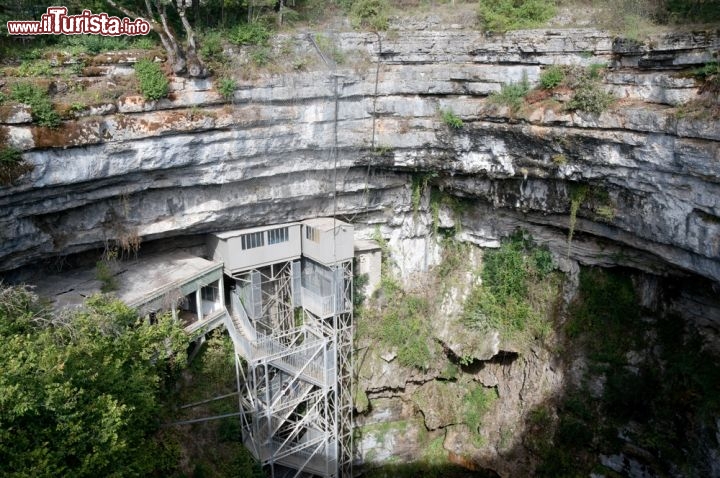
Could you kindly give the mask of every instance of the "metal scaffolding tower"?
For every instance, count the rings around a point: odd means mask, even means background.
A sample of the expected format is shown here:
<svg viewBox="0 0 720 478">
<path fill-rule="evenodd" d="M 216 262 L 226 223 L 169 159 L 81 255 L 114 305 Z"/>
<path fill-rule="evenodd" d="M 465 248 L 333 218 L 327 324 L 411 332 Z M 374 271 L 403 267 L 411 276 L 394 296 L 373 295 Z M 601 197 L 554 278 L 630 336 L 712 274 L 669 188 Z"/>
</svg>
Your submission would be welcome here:
<svg viewBox="0 0 720 478">
<path fill-rule="evenodd" d="M 230 271 L 229 308 L 226 325 L 235 346 L 237 371 L 245 378 L 237 381 L 241 391 L 240 406 L 243 441 L 245 445 L 269 472 L 272 478 L 316 476 L 329 477 L 352 477 L 352 354 L 353 334 L 352 259 L 322 262 L 305 257 L 301 257 L 246 269 Z"/>
</svg>

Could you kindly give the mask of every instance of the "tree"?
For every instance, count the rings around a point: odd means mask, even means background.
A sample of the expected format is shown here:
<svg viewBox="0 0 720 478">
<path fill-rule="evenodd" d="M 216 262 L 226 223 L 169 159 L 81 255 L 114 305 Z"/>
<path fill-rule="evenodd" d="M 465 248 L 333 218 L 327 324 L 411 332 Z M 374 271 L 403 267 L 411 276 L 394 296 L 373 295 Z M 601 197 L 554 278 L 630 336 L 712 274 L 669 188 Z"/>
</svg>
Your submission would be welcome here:
<svg viewBox="0 0 720 478">
<path fill-rule="evenodd" d="M 178 464 L 171 447 L 156 438 L 160 405 L 159 397 L 168 368 L 180 364 L 186 342 L 183 330 L 167 316 L 154 326 L 138 318 L 137 314 L 119 301 L 103 296 L 95 296 L 88 300 L 84 309 L 65 315 L 52 315 L 40 309 L 37 297 L 26 288 L 10 288 L 0 285 L 0 365 L 0 475 L 10 477 L 48 477 L 63 476 L 86 477 L 108 477 L 166 475 Z"/>
<path fill-rule="evenodd" d="M 180 75 L 187 74 L 192 77 L 204 77 L 208 76 L 208 70 L 197 54 L 197 42 L 195 33 L 187 17 L 187 9 L 192 6 L 192 1 L 180 0 L 145 0 L 141 2 L 137 0 L 106 0 L 108 4 L 121 12 L 125 15 L 134 19 L 143 18 L 149 22 L 152 28 L 158 35 L 167 53 L 169 62 L 175 74 Z M 176 33 L 168 15 L 168 5 L 177 13 L 185 34 L 185 45 L 183 46 Z M 144 15 L 139 13 L 144 8 Z"/>
</svg>

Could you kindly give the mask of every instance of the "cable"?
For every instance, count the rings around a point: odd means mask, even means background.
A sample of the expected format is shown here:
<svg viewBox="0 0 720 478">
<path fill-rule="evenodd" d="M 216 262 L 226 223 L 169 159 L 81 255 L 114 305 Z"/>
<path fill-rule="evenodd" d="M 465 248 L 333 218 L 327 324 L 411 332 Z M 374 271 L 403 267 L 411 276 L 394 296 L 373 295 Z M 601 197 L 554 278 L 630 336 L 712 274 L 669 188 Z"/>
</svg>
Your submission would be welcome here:
<svg viewBox="0 0 720 478">
<path fill-rule="evenodd" d="M 365 213 L 367 216 L 369 209 L 369 177 L 372 164 L 372 158 L 374 157 L 376 146 L 376 118 L 377 120 L 376 108 L 379 84 L 379 72 L 381 63 L 382 49 L 382 38 L 378 31 L 375 32 L 378 40 L 378 50 L 377 55 L 373 101 L 372 124 L 372 128 L 371 143 L 372 153 L 367 167 L 365 181 L 365 188 L 364 192 L 365 198 Z"/>
</svg>

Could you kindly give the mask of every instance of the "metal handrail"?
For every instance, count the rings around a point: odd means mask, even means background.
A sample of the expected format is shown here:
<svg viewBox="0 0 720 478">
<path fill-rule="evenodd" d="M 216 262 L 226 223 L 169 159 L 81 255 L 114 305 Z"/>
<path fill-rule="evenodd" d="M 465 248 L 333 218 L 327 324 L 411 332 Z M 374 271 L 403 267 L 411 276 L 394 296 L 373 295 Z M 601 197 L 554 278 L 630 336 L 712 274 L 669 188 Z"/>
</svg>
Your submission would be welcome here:
<svg viewBox="0 0 720 478">
<path fill-rule="evenodd" d="M 303 306 L 320 316 L 323 317 L 334 315 L 335 310 L 334 305 L 334 298 L 332 295 L 326 296 L 322 296 L 305 287 L 301 288 Z"/>
<path fill-rule="evenodd" d="M 298 455 L 302 456 L 303 453 L 307 448 L 325 441 L 326 437 L 320 436 L 306 442 L 293 442 L 296 446 L 289 448 L 286 447 L 287 443 L 283 441 L 275 439 L 269 441 L 265 446 L 265 447 L 270 449 L 274 459 L 279 460 L 291 455 Z M 282 450 L 285 449 L 283 452 L 278 454 L 277 452 Z M 307 452 L 305 452 L 305 456 L 308 456 Z"/>
<path fill-rule="evenodd" d="M 236 352 L 245 357 L 250 359 L 252 352 L 252 346 L 250 341 L 237 330 L 234 320 L 227 313 L 224 318 L 223 322 L 230 336 L 232 341 L 236 348 Z"/>
<path fill-rule="evenodd" d="M 326 339 L 318 339 L 306 342 L 298 346 L 292 347 L 282 344 L 279 340 L 282 336 L 268 336 L 258 333 L 248 318 L 246 310 L 236 294 L 231 294 L 231 301 L 233 312 L 231 320 L 233 327 L 228 327 L 232 339 L 237 341 L 240 348 L 246 357 L 254 361 L 264 360 L 273 362 L 281 368 L 287 368 L 293 371 L 298 371 L 321 383 L 326 381 L 326 375 L 323 355 L 316 352 L 326 345 Z M 282 335 L 285 336 L 295 334 L 298 331 L 291 331 Z"/>
<path fill-rule="evenodd" d="M 237 294 L 231 292 L 231 302 L 233 314 L 233 317 L 238 319 L 239 324 L 244 330 L 246 336 L 253 340 L 257 339 L 256 331 L 250 321 L 244 306 L 237 295 Z"/>
<path fill-rule="evenodd" d="M 297 372 L 310 377 L 319 383 L 324 384 L 326 380 L 324 366 L 324 357 L 322 353 L 317 353 L 323 347 L 322 343 L 315 346 L 296 351 L 286 349 L 282 354 L 278 354 L 273 358 L 267 360 L 279 368 L 287 367 L 291 372 Z M 303 353 L 305 352 L 316 352 L 314 353 Z"/>
</svg>

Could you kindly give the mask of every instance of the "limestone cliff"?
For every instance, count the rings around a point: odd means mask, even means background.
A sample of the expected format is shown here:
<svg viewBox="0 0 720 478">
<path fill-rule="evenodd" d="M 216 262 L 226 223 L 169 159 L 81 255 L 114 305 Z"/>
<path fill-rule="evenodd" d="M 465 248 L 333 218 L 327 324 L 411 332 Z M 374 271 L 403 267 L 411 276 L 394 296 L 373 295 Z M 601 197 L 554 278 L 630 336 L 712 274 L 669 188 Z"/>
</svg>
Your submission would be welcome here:
<svg viewBox="0 0 720 478">
<path fill-rule="evenodd" d="M 360 223 L 386 223 L 394 211 L 409 210 L 409 174 L 433 172 L 433 182 L 450 193 L 473 199 L 473 208 L 462 221 L 467 236 L 479 244 L 492 244 L 519 224 L 562 252 L 569 223 L 569 184 L 588 184 L 602 192 L 602 200 L 581 202 L 570 255 L 586 263 L 625 264 L 662 273 L 673 268 L 720 280 L 720 185 L 720 122 L 716 116 L 682 114 L 683 105 L 697 96 L 700 83 L 678 72 L 711 61 L 720 43 L 717 31 L 658 36 L 642 43 L 619 40 L 594 30 L 540 30 L 493 36 L 462 30 L 442 31 L 406 31 L 382 37 L 360 33 L 337 34 L 333 41 L 365 61 L 358 64 L 242 81 L 231 104 L 225 104 L 210 81 L 173 80 L 171 98 L 150 103 L 131 95 L 94 107 L 87 116 L 52 130 L 29 125 L 29 114 L 19 110 L 5 115 L 1 133 L 7 144 L 21 148 L 35 170 L 16 185 L 0 189 L 2 236 L 0 269 L 8 270 L 42 259 L 98 247 L 121 234 L 137 234 L 144 241 L 331 213 L 345 215 Z M 534 85 L 543 67 L 555 64 L 590 65 L 594 62 L 610 65 L 603 82 L 620 100 L 602 114 L 567 112 L 551 101 L 528 104 L 519 113 L 490 103 L 487 95 L 524 76 Z M 442 124 L 439 110 L 452 110 L 465 124 L 457 131 Z M 116 58 L 110 72 L 119 76 L 132 72 L 122 65 L 132 59 Z M 289 38 L 296 49 L 312 48 L 305 35 Z"/>
<path fill-rule="evenodd" d="M 719 30 L 660 35 L 639 43 L 594 30 L 541 30 L 492 35 L 460 29 L 437 31 L 414 29 L 380 34 L 336 33 L 331 40 L 353 60 L 346 65 L 318 62 L 318 69 L 240 80 L 231 103 L 224 100 L 211 80 L 173 79 L 171 97 L 152 103 L 132 94 L 92 106 L 87 114 L 54 130 L 34 126 L 26 108 L 3 109 L 0 139 L 19 149 L 35 170 L 0 191 L 0 271 L 20 278 L 19 268 L 88 251 L 93 255 L 108 242 L 142 241 L 142 248 L 163 247 L 169 241 L 182 241 L 186 247 L 200 243 L 202 233 L 334 214 L 349 220 L 368 238 L 377 230 L 388 242 L 398 273 L 407 280 L 441 262 L 437 230 L 453 230 L 466 242 L 493 247 L 519 227 L 550 248 L 556 264 L 569 276 L 559 308 L 568 307 L 578 284 L 578 264 L 627 267 L 653 274 L 635 282 L 659 275 L 692 278 L 695 289 L 677 290 L 655 310 L 680 312 L 706 332 L 706 346 L 718 347 L 720 310 L 709 293 L 720 279 L 720 117 L 698 101 L 703 85 L 687 73 L 715 59 L 720 45 Z M 504 477 L 527 473 L 535 466 L 530 444 L 515 440 L 528 422 L 531 412 L 549 400 L 587 364 L 581 359 L 562 365 L 549 347 L 522 348 L 489 334 L 470 344 L 454 321 L 481 258 L 468 256 L 467 278 L 440 296 L 432 331 L 443 358 L 422 372 L 399 367 L 390 350 L 375 350 L 364 365 L 362 388 L 371 401 L 360 451 L 366 461 L 428 458 L 417 450 L 418 444 L 441 443 L 462 466 L 491 468 Z M 518 109 L 496 104 L 489 96 L 507 83 L 527 79 L 532 86 L 550 65 L 573 65 L 586 68 L 603 63 L 602 86 L 618 100 L 601 114 L 566 110 L 570 91 L 532 92 Z M 477 443 L 466 443 L 466 422 L 441 404 L 479 384 L 500 397 Z M 114 80 L 131 74 L 132 58 L 117 56 L 104 67 Z M 305 34 L 280 39 L 295 50 L 320 55 Z M 464 359 L 475 366 L 450 381 L 440 364 Z M 441 112 L 450 112 L 463 122 L 460 129 L 444 123 Z M 717 105 L 717 90 L 705 90 L 702 96 Z M 607 456 L 608 468 L 624 457 Z M 647 286 L 650 295 L 669 289 Z"/>
</svg>

